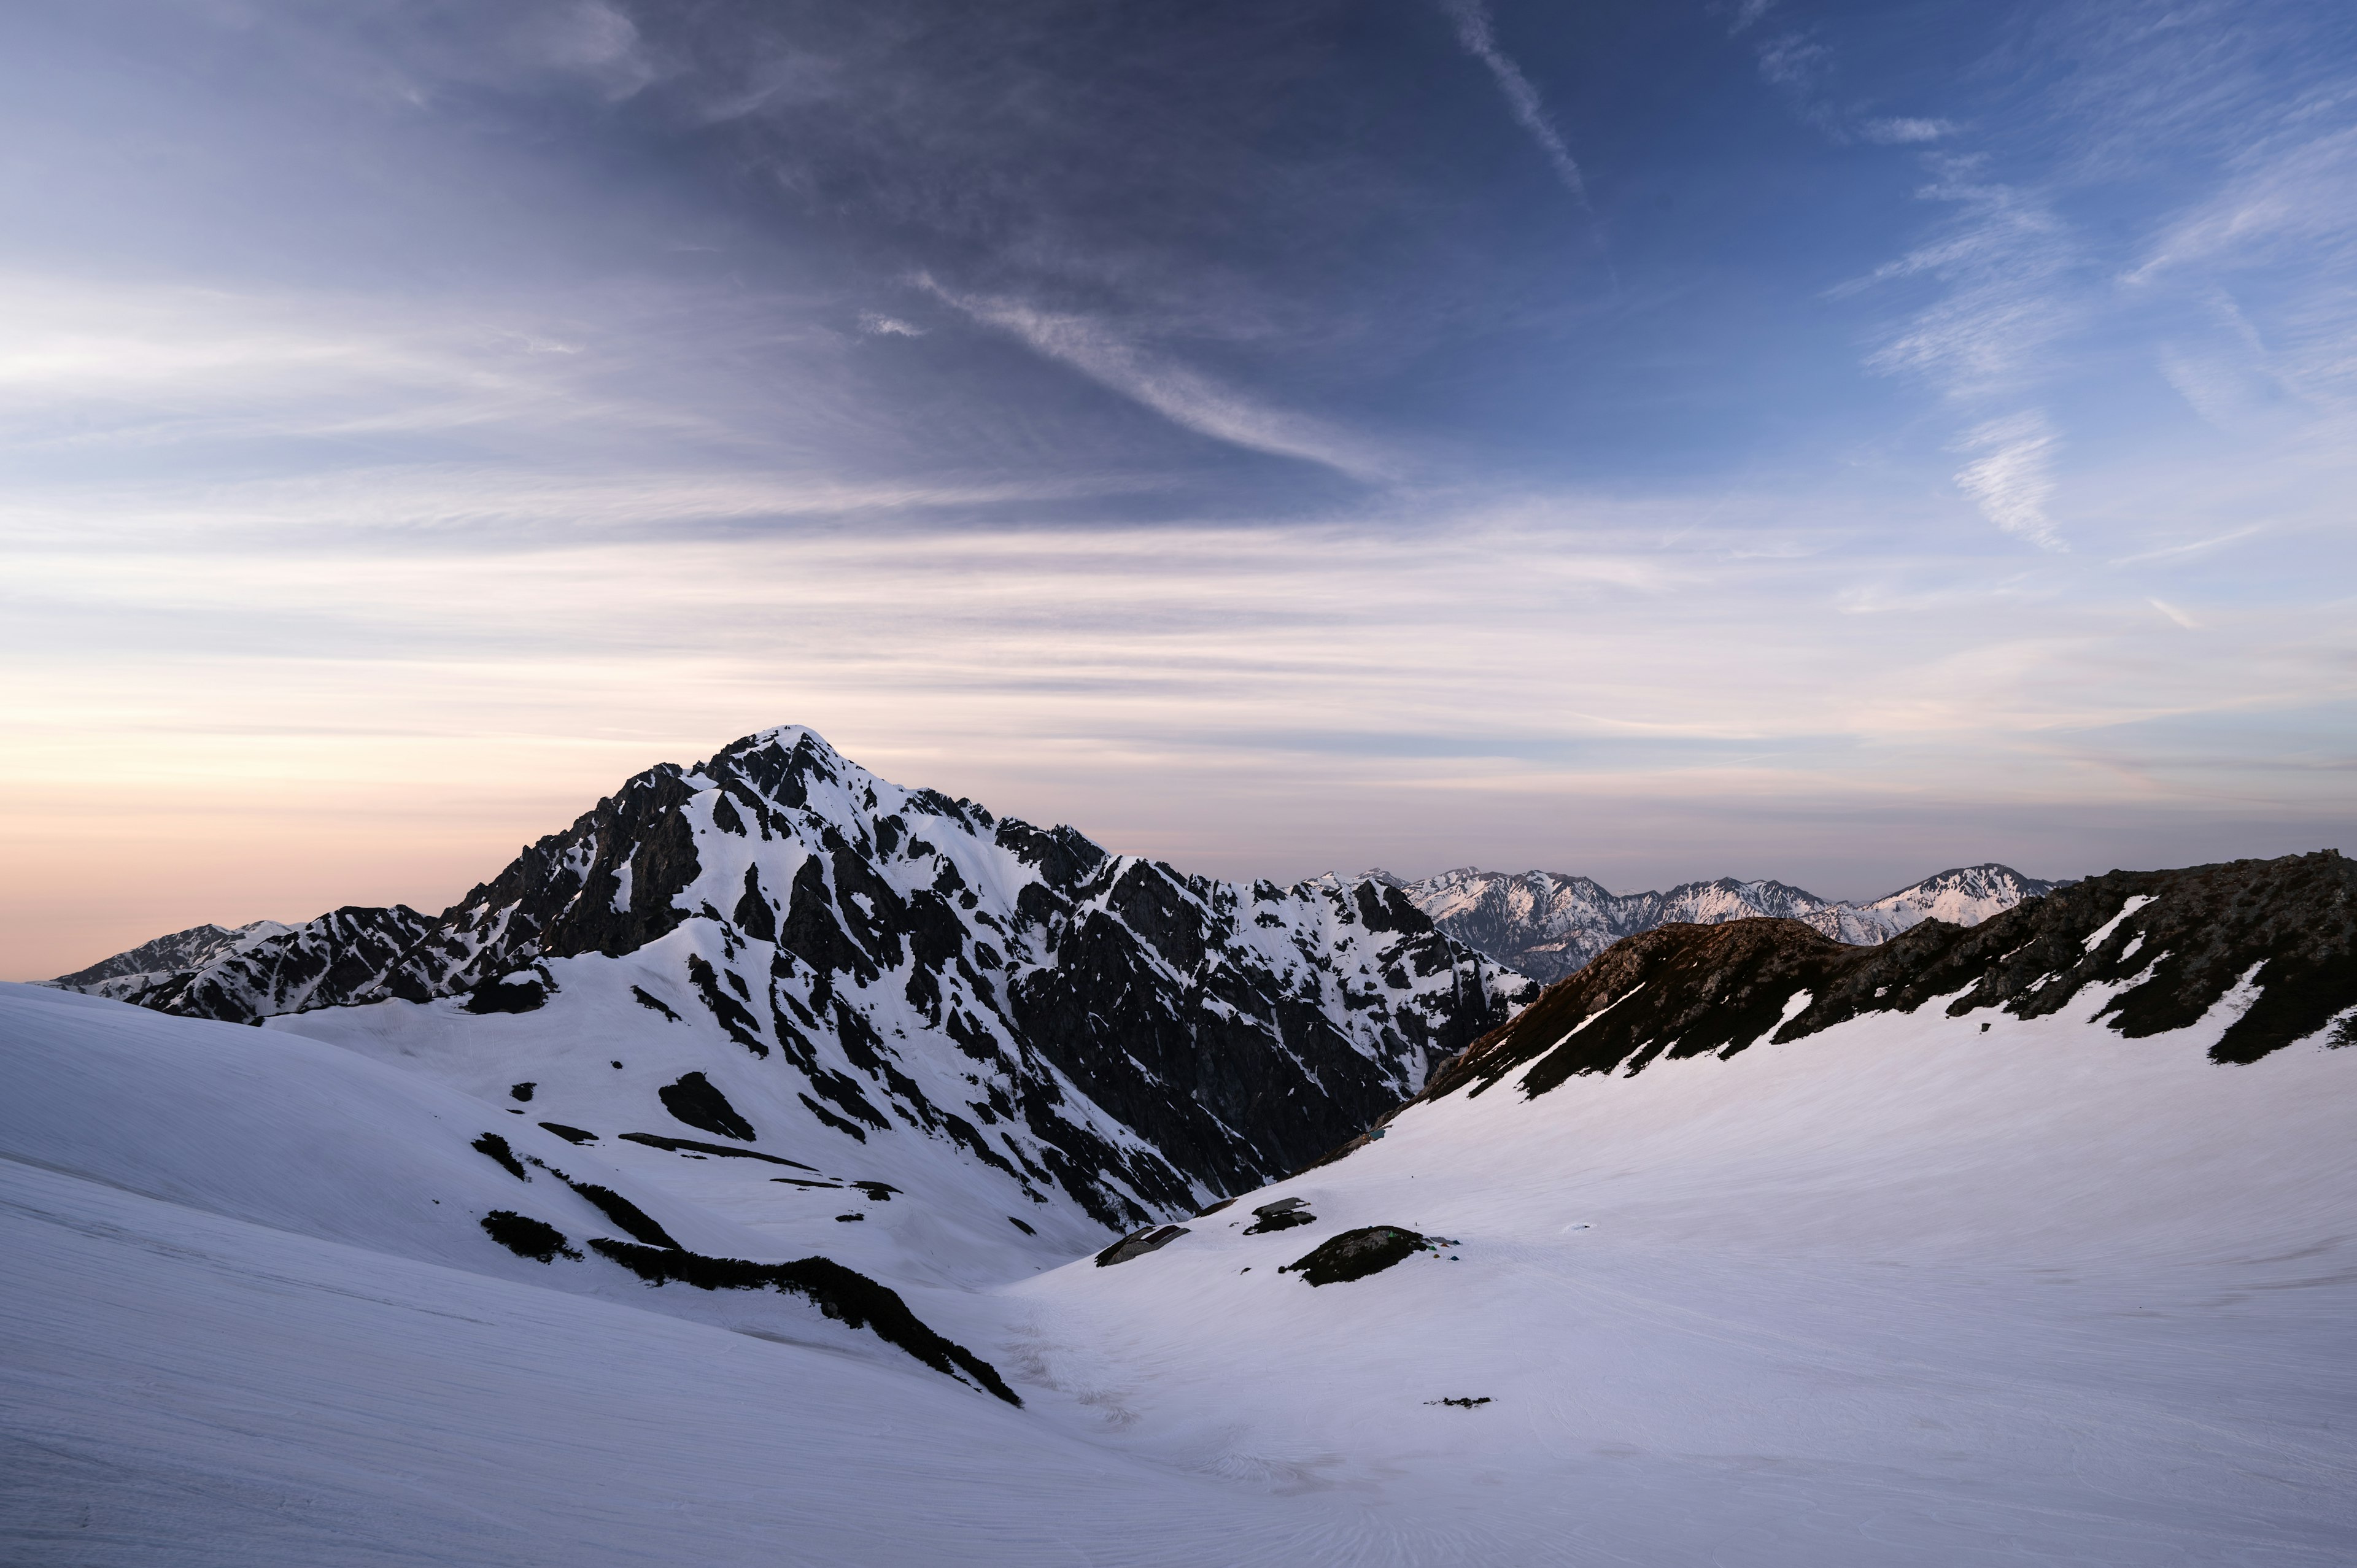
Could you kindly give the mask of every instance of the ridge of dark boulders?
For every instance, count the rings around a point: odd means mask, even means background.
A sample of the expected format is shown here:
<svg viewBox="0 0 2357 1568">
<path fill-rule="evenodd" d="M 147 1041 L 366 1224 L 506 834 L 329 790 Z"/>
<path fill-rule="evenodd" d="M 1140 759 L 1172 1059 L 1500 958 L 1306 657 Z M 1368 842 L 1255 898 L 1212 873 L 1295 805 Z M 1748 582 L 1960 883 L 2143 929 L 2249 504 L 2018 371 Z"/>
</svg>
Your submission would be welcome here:
<svg viewBox="0 0 2357 1568">
<path fill-rule="evenodd" d="M 1522 1068 L 1525 1095 L 1544 1094 L 1577 1075 L 1640 1071 L 1655 1059 L 1736 1054 L 1759 1044 L 1790 1042 L 1868 1013 L 1912 1012 L 1938 998 L 1951 1017 L 1990 1007 L 2024 1019 L 2059 1013 L 2093 985 L 2114 989 L 2094 1015 L 2120 1035 L 2137 1039 L 2192 1026 L 2242 985 L 2253 998 L 2209 1052 L 2219 1064 L 2244 1064 L 2323 1032 L 2357 1004 L 2357 863 L 2331 852 L 2156 872 L 2111 872 L 2027 900 L 1971 929 L 1931 919 L 1878 947 L 1845 946 L 1794 920 L 1754 918 L 1710 926 L 1668 925 L 1624 940 L 1436 1070 L 1419 1100 L 1483 1091 Z"/>
<path fill-rule="evenodd" d="M 576 1180 L 557 1170 L 553 1172 L 573 1190 L 601 1211 L 614 1224 L 641 1242 L 664 1249 L 679 1250 L 679 1244 L 661 1225 L 624 1197 L 597 1184 Z"/>
<path fill-rule="evenodd" d="M 1095 1266 L 1104 1267 L 1126 1262 L 1158 1250 L 1189 1232 L 1186 1228 L 1175 1225 L 1145 1227 L 1123 1238 L 1095 1255 Z"/>
<path fill-rule="evenodd" d="M 833 1260 L 816 1255 L 786 1263 L 763 1263 L 707 1256 L 678 1249 L 640 1245 L 600 1238 L 587 1243 L 592 1250 L 627 1268 L 652 1286 L 679 1282 L 703 1289 L 772 1289 L 808 1299 L 827 1316 L 856 1329 L 867 1329 L 943 1375 L 969 1377 L 992 1395 L 1019 1408 L 1023 1402 L 989 1363 L 926 1326 L 890 1288 Z"/>
<path fill-rule="evenodd" d="M 1381 1225 L 1348 1230 L 1328 1240 L 1294 1262 L 1280 1266 L 1278 1273 L 1297 1273 L 1312 1286 L 1359 1280 L 1392 1267 L 1409 1257 L 1433 1249 L 1433 1241 L 1418 1233 L 1397 1227 Z"/>
<path fill-rule="evenodd" d="M 529 1174 L 504 1137 L 495 1133 L 485 1133 L 473 1141 L 470 1146 L 507 1169 L 520 1180 L 530 1181 Z"/>
</svg>

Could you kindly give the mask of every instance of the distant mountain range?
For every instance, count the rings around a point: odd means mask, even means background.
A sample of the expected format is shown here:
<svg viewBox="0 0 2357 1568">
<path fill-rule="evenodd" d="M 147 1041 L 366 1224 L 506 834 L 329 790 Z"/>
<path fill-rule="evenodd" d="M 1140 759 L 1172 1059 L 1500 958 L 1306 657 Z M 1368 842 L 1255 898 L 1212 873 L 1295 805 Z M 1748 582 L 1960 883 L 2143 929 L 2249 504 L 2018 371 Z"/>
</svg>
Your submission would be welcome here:
<svg viewBox="0 0 2357 1568">
<path fill-rule="evenodd" d="M 1360 879 L 1398 889 L 1448 936 L 1544 984 L 1575 974 L 1614 941 L 1672 923 L 1712 924 L 1759 917 L 1793 918 L 1844 944 L 1876 945 L 1932 918 L 1965 927 L 2068 884 L 2029 877 L 2003 865 L 1986 864 L 1945 871 L 1866 904 L 1831 901 L 1779 881 L 1724 879 L 1684 884 L 1668 890 L 1615 895 L 1589 877 L 1534 870 L 1513 874 L 1463 868 L 1412 881 L 1373 869 Z"/>
<path fill-rule="evenodd" d="M 119 1000 L 146 992 L 177 976 L 203 970 L 271 937 L 286 935 L 295 928 L 265 918 L 233 929 L 210 923 L 163 936 L 48 983 L 52 985 Z"/>
</svg>

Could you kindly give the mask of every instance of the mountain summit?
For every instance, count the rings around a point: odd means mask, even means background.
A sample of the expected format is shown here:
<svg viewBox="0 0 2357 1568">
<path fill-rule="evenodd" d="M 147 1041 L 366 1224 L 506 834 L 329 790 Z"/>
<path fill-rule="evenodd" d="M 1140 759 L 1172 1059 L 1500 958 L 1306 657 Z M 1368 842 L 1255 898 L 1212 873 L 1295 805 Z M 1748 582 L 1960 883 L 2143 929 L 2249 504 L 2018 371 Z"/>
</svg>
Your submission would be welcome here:
<svg viewBox="0 0 2357 1568">
<path fill-rule="evenodd" d="M 587 1135 L 718 1136 L 829 1170 L 852 1162 L 904 1187 L 931 1166 L 880 1149 L 922 1145 L 963 1173 L 944 1186 L 995 1190 L 1000 1214 L 1067 1198 L 1100 1225 L 1123 1229 L 1258 1184 L 1355 1133 L 1423 1086 L 1430 1068 L 1503 1021 L 1530 983 L 1442 934 L 1404 895 L 1382 886 L 1220 882 L 1103 849 L 1070 827 L 1042 829 L 935 791 L 890 784 L 844 757 L 812 730 L 786 726 L 745 737 L 702 764 L 651 768 L 441 913 L 349 906 L 291 929 L 184 945 L 187 967 L 153 976 L 148 950 L 59 982 L 181 1015 L 284 1026 L 412 1059 L 447 1059 L 451 1079 L 498 1096 L 511 1079 L 534 1110 Z"/>
</svg>

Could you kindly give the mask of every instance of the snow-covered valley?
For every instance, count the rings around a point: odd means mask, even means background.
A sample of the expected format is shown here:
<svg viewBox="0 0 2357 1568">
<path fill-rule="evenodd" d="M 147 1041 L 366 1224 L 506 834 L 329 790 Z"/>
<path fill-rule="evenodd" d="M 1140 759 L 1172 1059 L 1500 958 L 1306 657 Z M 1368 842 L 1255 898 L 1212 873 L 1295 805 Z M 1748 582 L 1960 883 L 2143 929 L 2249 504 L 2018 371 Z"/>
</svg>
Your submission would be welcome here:
<svg viewBox="0 0 2357 1568">
<path fill-rule="evenodd" d="M 2154 946 L 2185 944 L 2196 877 L 2152 895 L 2102 886 L 1992 924 L 1990 944 L 2081 956 L 2085 973 L 1973 1000 L 1973 982 L 1733 1051 L 1643 1058 L 1524 1094 L 1559 1031 L 1544 1008 L 1473 1055 L 1504 1069 L 1446 1079 L 1347 1154 L 1197 1217 L 1153 1250 L 1100 1265 L 1111 1232 L 1060 1201 L 1009 1212 L 1005 1194 L 874 1141 L 765 1133 L 753 1158 L 683 1126 L 642 1127 L 644 1085 L 718 1047 L 630 1003 L 565 1039 L 543 1012 L 475 1016 L 451 1001 L 327 1010 L 242 1027 L 27 986 L 0 989 L 4 1438 L 0 1530 L 12 1563 L 2344 1563 L 2357 1550 L 2357 1108 L 2345 974 L 2278 944 L 2176 1026 L 2130 1038 L 2121 1005 L 2141 983 L 2183 984 Z M 642 1281 L 612 1205 L 660 1228 L 683 1256 L 848 1264 L 1003 1380 L 1020 1406 L 798 1294 Z M 1286 1266 L 1370 1226 L 1412 1231 L 1421 1247 L 1365 1277 L 1314 1285 Z M 1658 964 L 1635 981 L 1592 982 L 1577 1038 L 1600 1037 L 1674 983 Z M 575 1256 L 521 1257 L 483 1228 L 494 1208 L 553 1226 Z M 2286 1043 L 2233 1060 L 2237 1021 L 2298 1006 Z M 2339 886 L 2346 863 L 2298 863 L 2303 887 Z M 1960 950 L 1937 929 L 1874 961 Z M 1796 1031 L 1816 1015 L 1777 995 L 1769 1015 Z M 2266 935 L 2229 910 L 2208 927 Z"/>
</svg>

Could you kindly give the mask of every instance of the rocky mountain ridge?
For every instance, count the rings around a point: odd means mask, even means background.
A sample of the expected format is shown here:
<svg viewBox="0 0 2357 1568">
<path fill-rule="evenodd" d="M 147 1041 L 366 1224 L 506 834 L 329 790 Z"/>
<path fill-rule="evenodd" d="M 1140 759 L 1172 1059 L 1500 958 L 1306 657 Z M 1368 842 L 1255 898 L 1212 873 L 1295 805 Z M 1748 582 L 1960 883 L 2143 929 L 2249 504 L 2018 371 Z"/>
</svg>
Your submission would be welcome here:
<svg viewBox="0 0 2357 1568">
<path fill-rule="evenodd" d="M 48 983 L 57 986 L 120 1000 L 147 990 L 178 975 L 193 973 L 224 957 L 294 929 L 280 922 L 264 919 L 232 928 L 209 923 L 170 933 Z"/>
<path fill-rule="evenodd" d="M 813 732 L 790 726 L 747 737 L 700 765 L 650 768 L 440 914 L 355 907 L 210 955 L 124 997 L 156 1011 L 234 1022 L 320 1020 L 319 1032 L 372 1032 L 405 1056 L 436 1049 L 479 1062 L 513 1032 L 494 1020 L 535 1015 L 517 1049 L 612 1035 L 617 1014 L 662 1050 L 575 1049 L 554 1067 L 516 1068 L 563 1116 L 567 1095 L 624 1128 L 611 1085 L 623 1059 L 664 1061 L 672 1082 L 645 1085 L 642 1129 L 678 1125 L 801 1153 L 804 1165 L 836 1165 L 810 1152 L 919 1138 L 1022 1203 L 1069 1197 L 1098 1223 L 1123 1228 L 1255 1185 L 1366 1125 L 1422 1086 L 1428 1069 L 1498 1024 L 1534 986 L 1442 934 L 1401 894 L 1385 886 L 1223 883 L 1103 850 L 1071 828 L 1040 829 L 964 800 L 888 783 L 843 757 Z"/>
<path fill-rule="evenodd" d="M 2093 1020 L 2130 1039 L 2186 1028 L 2222 1009 L 2231 1015 L 2210 1055 L 2218 1064 L 2245 1064 L 2306 1039 L 2334 1047 L 2357 1044 L 2357 863 L 2332 852 L 2154 872 L 2113 871 L 2029 899 L 1970 929 L 1934 918 L 1874 947 L 1844 944 L 1795 919 L 1753 918 L 1712 925 L 1675 923 L 1626 939 L 1436 1073 L 1419 1099 L 1437 1100 L 1464 1089 L 1476 1096 L 1511 1077 L 1533 1098 L 1583 1074 L 1635 1075 L 1654 1060 L 1734 1054 L 1787 1043 L 1870 1013 L 1910 1013 L 1937 1002 L 1949 1018 L 1991 1009 L 2023 1019 L 2048 1016 L 2093 999 Z"/>
<path fill-rule="evenodd" d="M 1449 936 L 1545 984 L 1568 977 L 1620 939 L 1672 923 L 1707 924 L 1762 917 L 1795 919 L 1840 942 L 1867 945 L 1882 942 L 1932 918 L 1967 926 L 2065 884 L 2025 876 L 2007 866 L 1993 863 L 1945 871 L 1864 904 L 1832 901 L 1778 881 L 1724 878 L 1680 885 L 1667 890 L 1615 895 L 1589 877 L 1534 870 L 1512 875 L 1466 867 L 1412 881 L 1375 869 L 1360 878 L 1398 888 Z"/>
</svg>

